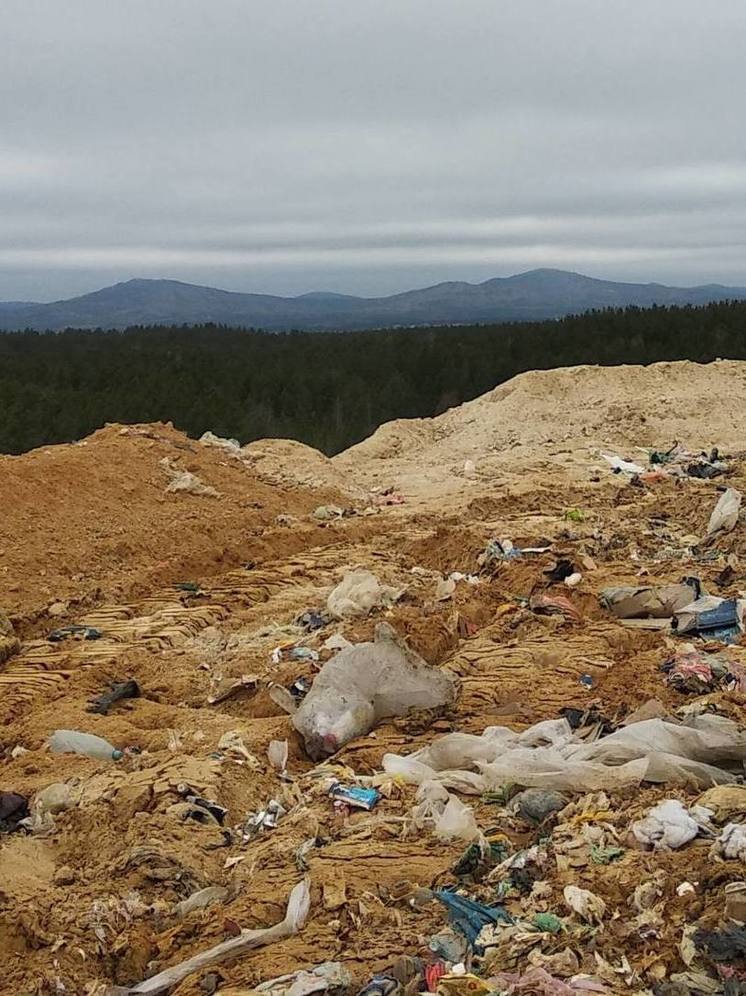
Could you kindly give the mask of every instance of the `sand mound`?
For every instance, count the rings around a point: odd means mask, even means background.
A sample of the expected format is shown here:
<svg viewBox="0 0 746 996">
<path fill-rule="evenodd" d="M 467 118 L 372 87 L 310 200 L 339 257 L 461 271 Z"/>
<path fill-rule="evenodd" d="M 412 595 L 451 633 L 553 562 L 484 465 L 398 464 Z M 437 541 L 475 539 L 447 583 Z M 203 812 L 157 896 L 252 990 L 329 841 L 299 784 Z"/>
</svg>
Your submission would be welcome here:
<svg viewBox="0 0 746 996">
<path fill-rule="evenodd" d="M 477 399 L 431 419 L 396 420 L 381 427 L 371 437 L 334 458 L 335 467 L 371 484 L 386 480 L 416 494 L 455 489 L 463 484 L 465 460 L 473 461 L 477 473 L 509 473 L 563 451 L 570 453 L 581 449 L 586 460 L 593 447 L 629 448 L 668 445 L 675 439 L 693 448 L 708 447 L 716 443 L 725 448 L 741 449 L 746 401 L 746 364 L 736 361 L 719 361 L 708 365 L 685 362 L 613 367 L 582 366 L 524 373 Z"/>
<path fill-rule="evenodd" d="M 266 482 L 246 463 L 186 437 L 168 424 L 141 426 L 110 425 L 78 443 L 41 448 L 21 456 L 0 456 L 3 510 L 0 520 L 0 576 L 3 608 L 12 615 L 30 614 L 74 597 L 82 601 L 146 591 L 155 585 L 220 571 L 251 558 L 257 543 L 274 524 L 277 514 L 303 515 L 323 501 L 336 499 L 336 492 Z M 217 498 L 185 493 L 165 493 L 170 477 L 162 463 L 165 459 L 175 471 L 189 471 L 219 494 Z"/>
<path fill-rule="evenodd" d="M 332 460 L 317 450 L 294 440 L 286 439 L 265 439 L 250 443 L 242 448 L 241 454 L 258 476 L 269 482 L 292 486 L 300 486 L 316 488 L 334 488 L 344 493 L 350 490 L 351 484 L 349 477 L 334 465 Z"/>
</svg>

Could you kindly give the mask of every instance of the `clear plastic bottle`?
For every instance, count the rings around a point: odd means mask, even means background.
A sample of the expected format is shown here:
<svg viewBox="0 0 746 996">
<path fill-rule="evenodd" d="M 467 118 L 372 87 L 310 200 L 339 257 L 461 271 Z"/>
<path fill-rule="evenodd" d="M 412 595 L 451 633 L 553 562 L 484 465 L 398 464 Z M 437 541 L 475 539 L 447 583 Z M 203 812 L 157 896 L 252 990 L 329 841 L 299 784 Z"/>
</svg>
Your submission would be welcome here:
<svg viewBox="0 0 746 996">
<path fill-rule="evenodd" d="M 50 749 L 54 753 L 74 753 L 101 760 L 118 760 L 122 758 L 123 752 L 101 737 L 94 735 L 71 730 L 57 730 L 51 736 L 49 742 Z"/>
</svg>

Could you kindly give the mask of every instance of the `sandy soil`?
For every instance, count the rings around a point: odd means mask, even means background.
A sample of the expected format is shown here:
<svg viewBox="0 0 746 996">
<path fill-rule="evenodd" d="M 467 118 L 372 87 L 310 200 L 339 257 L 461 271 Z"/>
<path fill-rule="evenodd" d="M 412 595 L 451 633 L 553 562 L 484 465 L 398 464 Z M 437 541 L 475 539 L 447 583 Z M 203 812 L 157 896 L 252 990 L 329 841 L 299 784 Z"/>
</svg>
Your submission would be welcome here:
<svg viewBox="0 0 746 996">
<path fill-rule="evenodd" d="M 109 983 L 127 987 L 232 935 L 281 920 L 288 894 L 305 872 L 311 880 L 311 911 L 303 932 L 219 967 L 218 993 L 235 996 L 274 976 L 328 960 L 343 960 L 359 987 L 402 955 L 427 955 L 429 938 L 448 924 L 439 904 L 410 905 L 411 888 L 454 883 L 452 866 L 464 848 L 407 825 L 414 789 L 391 782 L 373 813 L 337 814 L 287 717 L 269 695 L 268 682 L 285 684 L 316 673 L 311 661 L 271 661 L 275 646 L 300 642 L 318 648 L 333 633 L 366 640 L 383 617 L 428 661 L 458 675 L 462 694 L 451 713 L 399 718 L 354 741 L 332 759 L 341 776 L 375 774 L 385 752 L 406 753 L 450 729 L 478 733 L 491 724 L 523 728 L 569 707 L 597 703 L 604 716 L 620 719 L 653 696 L 673 712 L 692 701 L 666 685 L 658 668 L 672 647 L 670 635 L 628 630 L 599 607 L 597 594 L 606 584 L 674 581 L 696 572 L 711 591 L 726 562 L 746 565 L 746 536 L 742 524 L 702 556 L 691 553 L 691 535 L 701 536 L 725 481 L 671 480 L 636 488 L 610 471 L 596 455 L 601 446 L 639 460 L 638 448 L 671 444 L 739 450 L 746 397 L 746 363 L 586 369 L 527 374 L 438 419 L 393 423 L 333 461 L 284 441 L 253 444 L 240 460 L 187 439 L 168 426 L 108 427 L 83 442 L 0 459 L 4 499 L 0 533 L 0 604 L 15 621 L 23 646 L 1 669 L 3 788 L 32 797 L 51 783 L 68 782 L 79 800 L 44 834 L 0 837 L 0 925 L 4 992 L 101 994 Z M 705 839 L 672 853 L 647 853 L 630 841 L 630 822 L 663 796 L 694 801 L 695 790 L 647 787 L 611 795 L 603 822 L 625 850 L 612 864 L 550 862 L 537 893 L 509 895 L 505 907 L 516 917 L 549 910 L 567 919 L 568 931 L 503 951 L 501 967 L 522 970 L 568 947 L 577 958 L 575 971 L 599 972 L 597 953 L 616 969 L 626 957 L 629 969 L 603 978 L 607 991 L 643 992 L 684 967 L 680 947 L 686 925 L 720 922 L 726 883 L 742 878 L 740 862 L 714 863 Z M 323 606 L 332 587 L 357 565 L 404 592 L 394 607 L 305 636 L 291 624 L 302 611 Z M 274 797 L 290 810 L 277 827 L 249 843 L 183 817 L 177 786 L 183 782 L 229 809 L 225 826 L 235 828 Z M 552 545 L 546 554 L 505 563 L 442 603 L 433 600 L 440 574 L 477 571 L 477 556 L 492 537 L 525 545 Z M 534 614 L 523 603 L 559 556 L 571 557 L 584 576 L 576 590 L 560 589 L 578 610 L 577 620 Z M 97 733 L 119 747 L 139 748 L 116 764 L 47 752 L 46 740 L 57 727 Z M 468 798 L 482 829 L 498 829 L 518 849 L 545 834 L 479 796 Z M 570 882 L 591 890 L 608 904 L 603 930 L 594 931 L 568 916 L 561 890 Z M 372 488 L 391 485 L 405 492 L 406 504 L 323 523 L 311 514 L 319 504 L 334 502 L 364 511 Z M 216 488 L 221 497 L 165 493 L 164 457 Z M 85 707 L 110 681 L 136 678 L 143 694 L 97 716 Z M 633 924 L 629 897 L 663 871 L 650 931 Z M 228 888 L 225 901 L 179 919 L 175 905 L 207 884 Z M 46 632 L 74 620 L 101 629 L 100 640 L 48 643 Z M 288 739 L 290 781 L 282 781 L 267 761 L 268 744 Z M 725 715 L 742 717 L 743 695 L 720 691 L 709 698 Z M 199 996 L 205 972 L 192 975 L 172 991 L 179 996 Z M 222 735 L 239 735 L 251 757 L 217 750 Z M 246 690 L 213 705 L 209 701 L 242 676 L 253 677 Z M 746 465 L 734 458 L 728 485 L 746 489 Z M 494 885 L 470 885 L 474 898 L 495 901 Z M 297 849 L 313 838 L 303 871 Z M 198 594 L 173 586 L 198 581 Z M 567 509 L 580 509 L 581 521 L 567 520 Z M 746 648 L 727 651 L 746 663 Z M 737 594 L 739 580 L 720 593 Z"/>
</svg>

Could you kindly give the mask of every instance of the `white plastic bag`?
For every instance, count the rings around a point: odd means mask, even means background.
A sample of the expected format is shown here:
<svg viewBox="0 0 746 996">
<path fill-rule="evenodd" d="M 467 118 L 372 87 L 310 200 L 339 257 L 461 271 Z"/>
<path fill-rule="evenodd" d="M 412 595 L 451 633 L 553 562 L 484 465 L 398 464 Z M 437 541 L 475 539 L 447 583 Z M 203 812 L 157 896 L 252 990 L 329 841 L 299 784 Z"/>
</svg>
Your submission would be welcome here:
<svg viewBox="0 0 746 996">
<path fill-rule="evenodd" d="M 739 515 L 742 497 L 741 492 L 733 488 L 728 488 L 721 496 L 712 512 L 707 529 L 707 537 L 719 532 L 729 532 L 735 527 Z"/>
<path fill-rule="evenodd" d="M 464 804 L 455 796 L 451 794 L 443 811 L 435 823 L 434 832 L 439 838 L 446 840 L 461 839 L 468 842 L 476 838 L 480 832 L 475 820 L 472 808 Z"/>
<path fill-rule="evenodd" d="M 450 674 L 430 666 L 399 639 L 392 627 L 381 622 L 376 628 L 374 641 L 355 645 L 342 651 L 328 661 L 315 678 L 311 689 L 292 718 L 293 725 L 304 738 L 306 749 L 312 759 L 318 760 L 333 753 L 355 737 L 368 733 L 378 721 L 385 717 L 403 715 L 410 709 L 428 709 L 453 704 L 456 696 L 456 683 Z"/>
<path fill-rule="evenodd" d="M 273 768 L 277 771 L 281 773 L 285 771 L 287 767 L 288 755 L 288 741 L 272 740 L 268 746 L 268 759 Z"/>
<path fill-rule="evenodd" d="M 677 849 L 696 837 L 700 828 L 698 824 L 679 800 L 665 800 L 650 810 L 646 817 L 632 824 L 632 831 L 637 840 L 656 849 Z"/>
<path fill-rule="evenodd" d="M 625 460 L 615 455 L 603 453 L 601 455 L 606 462 L 615 470 L 620 472 L 632 474 L 641 474 L 645 473 L 645 468 L 633 462 Z"/>
<path fill-rule="evenodd" d="M 356 570 L 347 574 L 339 585 L 334 588 L 327 598 L 327 608 L 330 614 L 338 619 L 367 615 L 373 608 L 392 605 L 398 594 L 392 587 L 382 585 L 374 574 L 366 570 Z"/>
</svg>

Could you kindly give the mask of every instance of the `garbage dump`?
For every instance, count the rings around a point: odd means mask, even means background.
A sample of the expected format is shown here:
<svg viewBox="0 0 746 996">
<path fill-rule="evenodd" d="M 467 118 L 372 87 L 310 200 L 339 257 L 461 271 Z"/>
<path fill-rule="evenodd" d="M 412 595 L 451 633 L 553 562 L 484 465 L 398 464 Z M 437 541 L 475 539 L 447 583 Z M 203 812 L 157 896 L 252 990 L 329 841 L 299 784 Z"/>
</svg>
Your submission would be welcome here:
<svg viewBox="0 0 746 996">
<path fill-rule="evenodd" d="M 246 448 L 189 439 L 166 425 L 110 427 L 77 444 L 1 460 L 5 503 L 0 522 L 2 596 L 15 647 L 3 665 L 0 820 L 0 931 L 4 944 L 3 992 L 95 996 L 171 992 L 175 995 L 368 996 L 637 993 L 647 996 L 728 996 L 746 985 L 746 641 L 742 629 L 746 568 L 746 534 L 729 489 L 743 493 L 746 471 L 738 413 L 746 403 L 744 364 L 557 370 L 531 374 L 435 419 L 397 422 L 332 460 L 296 443 L 263 441 L 261 461 Z M 220 492 L 221 499 L 168 493 L 162 460 Z M 600 451 L 634 465 L 613 474 Z M 364 495 L 375 515 L 347 515 Z M 54 498 L 39 511 L 40 479 Z"/>
</svg>

